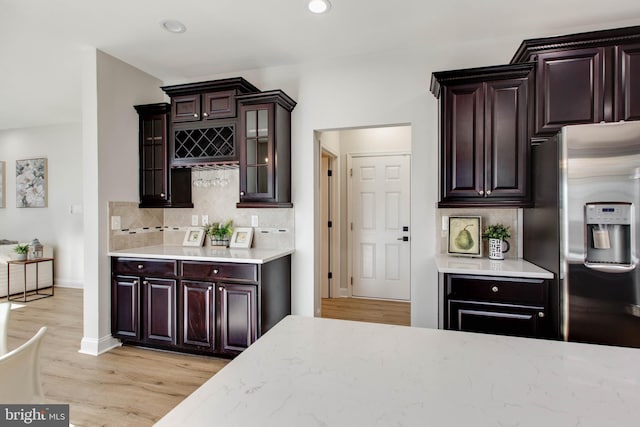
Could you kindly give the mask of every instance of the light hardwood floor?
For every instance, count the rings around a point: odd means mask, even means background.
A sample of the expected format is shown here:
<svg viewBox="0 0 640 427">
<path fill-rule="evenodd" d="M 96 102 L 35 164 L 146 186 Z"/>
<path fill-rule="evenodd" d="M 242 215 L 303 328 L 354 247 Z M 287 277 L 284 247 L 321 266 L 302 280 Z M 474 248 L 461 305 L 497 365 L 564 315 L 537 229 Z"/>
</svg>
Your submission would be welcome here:
<svg viewBox="0 0 640 427">
<path fill-rule="evenodd" d="M 228 363 L 228 360 L 210 357 L 185 355 L 126 346 L 115 349 L 99 356 L 91 356 L 78 353 L 82 336 L 82 290 L 56 287 L 55 296 L 27 303 L 25 307 L 12 310 L 9 323 L 9 348 L 13 349 L 35 334 L 41 326 L 49 327 L 41 348 L 41 369 L 44 394 L 49 402 L 70 404 L 70 417 L 73 424 L 80 426 L 149 426 L 159 419 Z"/>
<path fill-rule="evenodd" d="M 403 302 L 354 298 L 334 298 L 330 299 L 324 298 L 322 300 L 321 316 L 327 318 L 370 322 L 409 326 L 410 324 L 410 302 Z"/>
</svg>

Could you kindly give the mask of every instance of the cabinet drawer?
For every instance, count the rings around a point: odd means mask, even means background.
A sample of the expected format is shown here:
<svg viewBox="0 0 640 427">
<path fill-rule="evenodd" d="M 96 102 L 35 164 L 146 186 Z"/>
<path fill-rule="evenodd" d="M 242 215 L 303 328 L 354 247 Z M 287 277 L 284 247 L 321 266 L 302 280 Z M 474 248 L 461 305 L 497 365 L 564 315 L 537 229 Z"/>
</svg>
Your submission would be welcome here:
<svg viewBox="0 0 640 427">
<path fill-rule="evenodd" d="M 127 274 L 144 275 L 177 276 L 177 261 L 173 260 L 153 260 L 129 258 L 114 258 L 112 265 L 112 271 L 121 274 Z"/>
<path fill-rule="evenodd" d="M 447 288 L 446 290 L 448 299 L 465 299 L 470 300 L 512 303 L 531 304 L 545 306 L 547 305 L 547 282 L 542 279 L 528 279 L 485 276 L 457 275 L 447 275 Z"/>
<path fill-rule="evenodd" d="M 214 280 L 223 279 L 238 280 L 256 282 L 258 281 L 257 265 L 253 264 L 219 263 L 200 262 L 190 261 L 184 261 L 182 264 L 182 277 L 186 279 L 191 279 Z"/>
</svg>

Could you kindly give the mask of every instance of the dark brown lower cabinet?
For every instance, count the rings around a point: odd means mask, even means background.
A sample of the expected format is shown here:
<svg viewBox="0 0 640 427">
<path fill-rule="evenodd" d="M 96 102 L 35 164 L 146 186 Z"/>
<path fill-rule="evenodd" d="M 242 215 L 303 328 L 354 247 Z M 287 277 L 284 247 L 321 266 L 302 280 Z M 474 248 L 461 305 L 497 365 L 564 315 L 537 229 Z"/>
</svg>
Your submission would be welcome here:
<svg viewBox="0 0 640 427">
<path fill-rule="evenodd" d="M 165 259 L 165 260 L 112 257 L 112 334 L 126 343 L 178 351 L 232 357 L 239 354 L 279 321 L 291 312 L 290 255 L 263 264 L 231 263 Z M 151 278 L 143 275 L 151 272 L 157 277 Z"/>
<path fill-rule="evenodd" d="M 112 305 L 112 331 L 113 335 L 121 338 L 139 339 L 139 313 L 139 279 L 134 277 L 124 276 L 115 276 L 113 280 L 112 291 L 112 299 L 114 303 Z"/>
<path fill-rule="evenodd" d="M 452 274 L 446 274 L 444 288 L 444 325 L 445 329 L 528 337 L 550 338 L 552 329 L 550 323 L 548 295 L 548 281 L 542 279 Z"/>
<path fill-rule="evenodd" d="M 227 353 L 238 353 L 244 350 L 257 339 L 257 288 L 253 285 L 243 285 L 223 283 L 218 285 L 218 293 L 220 304 L 220 327 L 221 351 Z"/>
<path fill-rule="evenodd" d="M 142 280 L 143 298 L 144 333 L 143 340 L 149 342 L 158 342 L 164 344 L 176 344 L 176 280 L 171 279 L 145 278 Z"/>
<path fill-rule="evenodd" d="M 182 309 L 183 315 L 182 338 L 181 345 L 186 348 L 192 348 L 211 351 L 215 350 L 215 317 L 214 284 L 207 282 L 200 282 L 183 280 L 181 284 L 182 294 Z"/>
</svg>

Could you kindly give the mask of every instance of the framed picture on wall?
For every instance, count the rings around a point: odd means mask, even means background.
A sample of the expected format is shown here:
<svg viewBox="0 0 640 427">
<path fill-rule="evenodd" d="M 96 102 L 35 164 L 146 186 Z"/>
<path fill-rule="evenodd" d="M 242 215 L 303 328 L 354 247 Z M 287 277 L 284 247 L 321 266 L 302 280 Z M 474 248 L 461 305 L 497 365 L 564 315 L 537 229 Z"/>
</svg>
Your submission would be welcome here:
<svg viewBox="0 0 640 427">
<path fill-rule="evenodd" d="M 16 208 L 42 208 L 47 207 L 47 158 L 37 158 L 35 159 L 16 160 Z"/>
<path fill-rule="evenodd" d="M 449 216 L 448 254 L 461 256 L 482 257 L 481 224 L 481 216 Z"/>
</svg>

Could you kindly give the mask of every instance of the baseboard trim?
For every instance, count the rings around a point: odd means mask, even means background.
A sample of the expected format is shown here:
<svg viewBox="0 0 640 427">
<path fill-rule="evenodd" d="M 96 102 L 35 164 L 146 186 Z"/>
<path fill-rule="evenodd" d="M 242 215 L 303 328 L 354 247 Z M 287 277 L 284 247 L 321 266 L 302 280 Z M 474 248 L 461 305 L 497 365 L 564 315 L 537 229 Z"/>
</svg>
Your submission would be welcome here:
<svg viewBox="0 0 640 427">
<path fill-rule="evenodd" d="M 56 287 L 72 288 L 79 289 L 84 289 L 83 282 L 62 280 L 56 279 L 54 283 Z"/>
<path fill-rule="evenodd" d="M 121 341 L 115 338 L 110 335 L 98 339 L 85 337 L 82 338 L 80 350 L 77 352 L 84 354 L 90 355 L 97 356 L 110 350 L 114 348 L 118 347 L 122 345 Z"/>
</svg>

